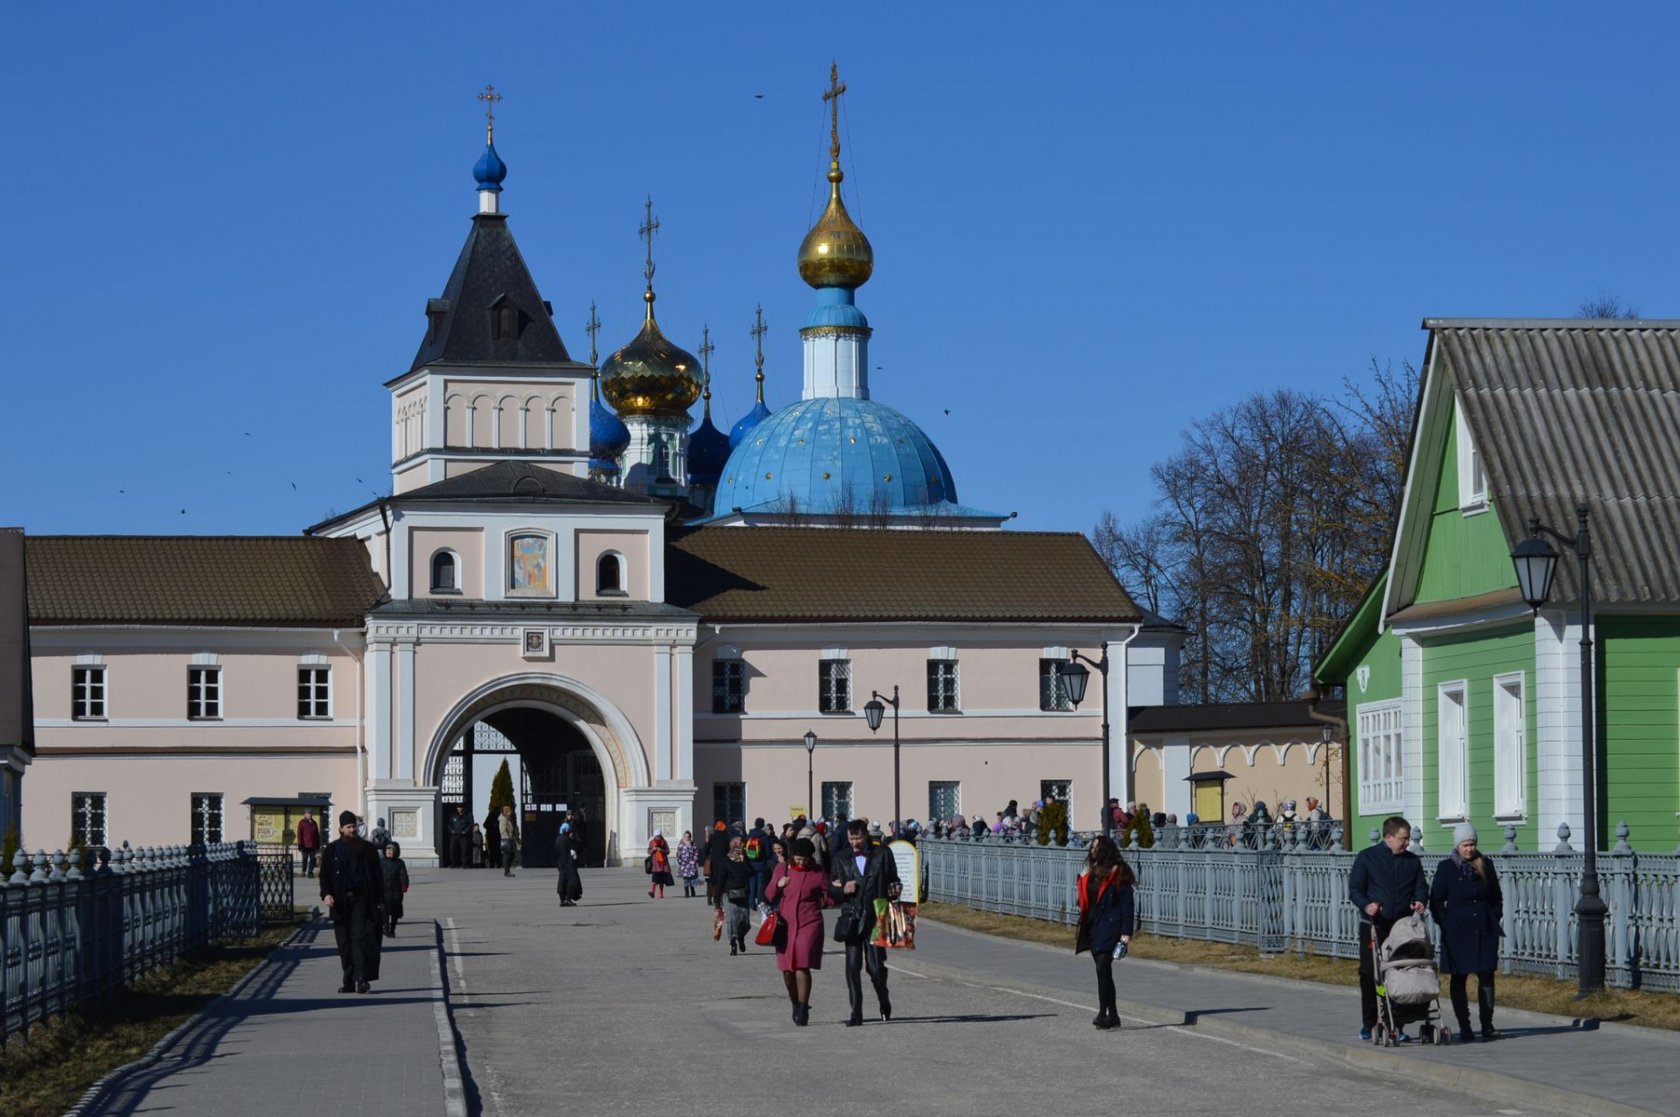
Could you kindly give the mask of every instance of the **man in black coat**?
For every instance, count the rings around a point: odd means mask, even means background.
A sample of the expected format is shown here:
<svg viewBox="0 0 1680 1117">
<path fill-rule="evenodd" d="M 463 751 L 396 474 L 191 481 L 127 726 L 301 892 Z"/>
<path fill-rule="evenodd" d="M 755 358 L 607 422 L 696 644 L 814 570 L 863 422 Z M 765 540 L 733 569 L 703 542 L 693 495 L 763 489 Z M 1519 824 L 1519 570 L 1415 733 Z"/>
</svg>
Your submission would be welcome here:
<svg viewBox="0 0 1680 1117">
<path fill-rule="evenodd" d="M 454 813 L 449 819 L 450 856 L 454 867 L 466 868 L 471 866 L 471 820 L 466 816 L 465 804 L 457 804 Z"/>
<path fill-rule="evenodd" d="M 866 966 L 878 1000 L 881 1020 L 890 1020 L 892 1008 L 888 989 L 888 976 L 884 949 L 869 944 L 876 921 L 875 906 L 876 899 L 898 900 L 902 889 L 893 853 L 882 845 L 871 845 L 866 825 L 860 818 L 847 823 L 846 834 L 849 847 L 833 855 L 831 871 L 831 896 L 842 905 L 842 919 L 851 916 L 852 933 L 840 940 L 845 944 L 845 972 L 851 1011 L 847 1026 L 860 1026 L 863 1018 L 863 997 L 861 972 Z"/>
<path fill-rule="evenodd" d="M 707 902 L 715 907 L 721 904 L 722 900 L 721 890 L 717 882 L 721 875 L 728 856 L 731 834 L 720 819 L 707 838 L 705 857 L 712 870 L 707 877 Z"/>
<path fill-rule="evenodd" d="M 383 874 L 373 845 L 358 836 L 355 813 L 344 810 L 339 817 L 340 837 L 327 845 L 320 866 L 320 895 L 330 911 L 343 974 L 340 993 L 367 993 L 378 974 L 383 886 Z"/>
<path fill-rule="evenodd" d="M 1379 946 L 1386 939 L 1394 924 L 1402 918 L 1424 911 L 1429 892 L 1421 860 L 1407 849 L 1412 828 L 1404 817 L 1392 816 L 1383 822 L 1381 841 L 1357 854 L 1349 878 L 1349 899 L 1359 910 L 1359 979 L 1362 1014 L 1361 1040 L 1368 1040 L 1378 1020 L 1375 961 L 1371 947 L 1371 935 L 1374 928 Z"/>
<path fill-rule="evenodd" d="M 554 853 L 558 870 L 557 891 L 561 907 L 574 906 L 581 897 L 581 879 L 578 870 L 580 855 L 576 853 L 573 838 L 573 825 L 569 820 L 560 826 L 554 845 Z"/>
</svg>

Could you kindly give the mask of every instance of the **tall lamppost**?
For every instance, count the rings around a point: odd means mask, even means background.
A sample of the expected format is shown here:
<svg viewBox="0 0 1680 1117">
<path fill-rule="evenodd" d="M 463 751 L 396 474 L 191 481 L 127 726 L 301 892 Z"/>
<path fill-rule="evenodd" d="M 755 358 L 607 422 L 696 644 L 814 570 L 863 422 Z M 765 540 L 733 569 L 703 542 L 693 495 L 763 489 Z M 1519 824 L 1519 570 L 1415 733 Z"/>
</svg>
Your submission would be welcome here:
<svg viewBox="0 0 1680 1117">
<path fill-rule="evenodd" d="M 1513 550 L 1512 557 L 1522 597 L 1536 613 L 1548 600 L 1560 555 L 1543 536 L 1549 536 L 1577 553 L 1580 571 L 1580 637 L 1582 745 L 1582 801 L 1585 856 L 1577 906 L 1579 997 L 1604 988 L 1606 961 L 1605 924 L 1607 905 L 1601 896 L 1596 861 L 1597 832 L 1596 809 L 1597 756 L 1591 623 L 1589 508 L 1584 502 L 1577 507 L 1578 529 L 1573 539 L 1531 518 L 1530 536 Z"/>
<path fill-rule="evenodd" d="M 900 796 L 900 748 L 899 715 L 900 706 L 899 687 L 895 683 L 891 698 L 887 699 L 879 691 L 872 691 L 872 699 L 865 705 L 864 712 L 871 732 L 877 731 L 882 723 L 885 710 L 884 702 L 889 703 L 893 710 L 894 740 L 893 744 L 894 782 L 894 826 L 901 824 L 903 819 Z"/>
<path fill-rule="evenodd" d="M 812 800 L 814 787 L 814 752 L 818 739 L 814 731 L 808 730 L 803 739 L 808 756 L 807 814 L 809 818 L 820 817 L 820 813 Z"/>
<path fill-rule="evenodd" d="M 1090 673 L 1082 663 L 1097 669 L 1103 677 L 1102 748 L 1102 785 L 1099 799 L 1102 818 L 1102 830 L 1105 835 L 1111 835 L 1114 817 L 1108 806 L 1110 782 L 1110 726 L 1108 677 L 1111 666 L 1106 639 L 1101 646 L 1100 659 L 1092 659 L 1075 650 L 1070 650 L 1068 665 L 1063 675 L 1071 702 L 1076 709 L 1081 704 L 1087 689 Z"/>
</svg>

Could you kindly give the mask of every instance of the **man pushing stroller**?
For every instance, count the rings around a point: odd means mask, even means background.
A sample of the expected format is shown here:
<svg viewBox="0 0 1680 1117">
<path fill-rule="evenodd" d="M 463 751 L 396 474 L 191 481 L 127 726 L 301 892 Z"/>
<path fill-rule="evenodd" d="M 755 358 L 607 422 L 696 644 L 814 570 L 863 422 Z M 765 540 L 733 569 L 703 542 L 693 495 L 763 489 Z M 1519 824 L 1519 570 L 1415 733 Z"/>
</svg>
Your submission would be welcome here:
<svg viewBox="0 0 1680 1117">
<path fill-rule="evenodd" d="M 1408 849 L 1412 829 L 1404 817 L 1392 816 L 1383 821 L 1381 842 L 1358 853 L 1349 877 L 1349 899 L 1360 912 L 1359 941 L 1359 982 L 1362 1016 L 1361 1040 L 1369 1042 L 1378 1020 L 1376 961 L 1370 944 L 1374 941 L 1380 948 L 1397 921 L 1425 910 L 1429 892 L 1421 860 Z M 1409 1038 L 1402 1031 L 1395 1039 L 1405 1043 Z"/>
</svg>

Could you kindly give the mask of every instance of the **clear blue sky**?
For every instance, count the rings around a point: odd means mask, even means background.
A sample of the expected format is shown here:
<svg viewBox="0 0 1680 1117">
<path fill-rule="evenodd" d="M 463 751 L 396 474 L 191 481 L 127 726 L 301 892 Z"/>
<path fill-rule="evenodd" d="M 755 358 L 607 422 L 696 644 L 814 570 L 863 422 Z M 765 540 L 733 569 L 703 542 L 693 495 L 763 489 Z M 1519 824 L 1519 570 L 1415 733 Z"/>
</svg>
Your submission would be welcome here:
<svg viewBox="0 0 1680 1117">
<path fill-rule="evenodd" d="M 1595 291 L 1616 292 L 1650 317 L 1680 316 L 1677 19 L 1673 5 L 1487 4 L 902 4 L 28 5 L 11 9 L 0 53 L 6 144 L 3 319 L 8 417 L 0 520 L 39 533 L 289 533 L 389 489 L 389 404 L 381 382 L 407 369 L 476 207 L 470 171 L 483 143 L 478 91 L 489 81 L 504 93 L 496 138 L 510 170 L 502 205 L 570 349 L 586 356 L 589 301 L 600 304 L 603 354 L 630 338 L 640 318 L 641 200 L 650 192 L 664 226 L 656 245 L 661 324 L 689 349 L 711 323 L 717 418 L 725 428 L 750 405 L 752 308 L 765 305 L 770 404 L 799 396 L 799 325 L 814 298 L 794 271 L 795 249 L 820 203 L 827 142 L 820 94 L 834 57 L 847 84 L 847 199 L 876 248 L 876 277 L 858 296 L 875 329 L 873 394 L 919 420 L 949 458 L 964 503 L 1019 513 L 1021 528 L 1087 530 L 1105 506 L 1130 521 L 1148 510 L 1150 464 L 1172 453 L 1187 423 L 1256 389 L 1333 390 L 1371 362 L 1421 359 L 1423 316 L 1566 316 Z"/>
</svg>

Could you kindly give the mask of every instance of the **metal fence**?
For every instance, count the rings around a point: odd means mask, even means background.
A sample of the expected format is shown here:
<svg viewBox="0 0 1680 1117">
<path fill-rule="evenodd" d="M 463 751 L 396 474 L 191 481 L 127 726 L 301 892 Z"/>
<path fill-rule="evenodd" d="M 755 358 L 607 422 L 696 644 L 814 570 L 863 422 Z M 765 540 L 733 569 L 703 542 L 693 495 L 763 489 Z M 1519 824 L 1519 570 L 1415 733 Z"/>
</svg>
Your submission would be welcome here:
<svg viewBox="0 0 1680 1117">
<path fill-rule="evenodd" d="M 0 888 L 0 1045 L 13 1033 L 26 1034 L 30 1025 L 109 993 L 151 969 L 174 962 L 193 950 L 212 942 L 256 935 L 261 922 L 258 858 L 249 843 L 111 849 L 108 863 L 82 870 L 83 853 L 16 853 L 12 875 Z"/>
<path fill-rule="evenodd" d="M 254 848 L 259 872 L 259 901 L 261 917 L 265 920 L 290 919 L 295 913 L 295 882 L 298 865 L 294 847 L 275 843 L 246 843 L 248 848 Z"/>
<path fill-rule="evenodd" d="M 1164 827 L 1152 848 L 1128 847 L 1124 853 L 1137 872 L 1136 900 L 1139 931 L 1158 935 L 1252 945 L 1264 953 L 1294 952 L 1356 958 L 1358 914 L 1346 897 L 1353 854 L 1342 850 L 1339 823 L 1325 842 L 1309 841 L 1302 832 L 1262 827 L 1246 841 L 1240 834 L 1214 840 L 1211 828 Z M 1072 925 L 1078 917 L 1074 886 L 1091 835 L 1082 834 L 1063 847 L 985 839 L 924 839 L 921 843 L 930 900 Z M 1635 853 L 1626 823 L 1618 825 L 1616 847 L 1599 855 L 1600 888 L 1607 903 L 1607 981 L 1614 986 L 1680 991 L 1680 853 Z M 1558 846 L 1549 853 L 1520 852 L 1514 828 L 1505 829 L 1505 846 L 1493 856 L 1504 895 L 1501 969 L 1573 979 L 1576 956 L 1574 912 L 1584 857 L 1568 845 L 1569 828 L 1560 825 Z M 1413 844 L 1430 871 L 1438 859 Z"/>
</svg>

